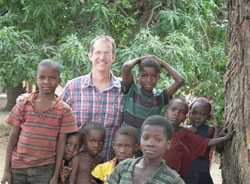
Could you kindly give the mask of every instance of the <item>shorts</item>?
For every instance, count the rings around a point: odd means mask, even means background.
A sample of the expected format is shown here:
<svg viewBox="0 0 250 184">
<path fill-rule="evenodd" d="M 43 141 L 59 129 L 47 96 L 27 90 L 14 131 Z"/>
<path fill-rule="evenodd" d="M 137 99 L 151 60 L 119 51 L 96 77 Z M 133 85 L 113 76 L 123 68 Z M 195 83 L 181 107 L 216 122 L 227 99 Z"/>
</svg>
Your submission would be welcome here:
<svg viewBox="0 0 250 184">
<path fill-rule="evenodd" d="M 28 168 L 14 169 L 12 169 L 12 184 L 49 184 L 50 180 L 54 174 L 55 164 L 51 164 L 49 165 L 41 166 Z"/>
</svg>

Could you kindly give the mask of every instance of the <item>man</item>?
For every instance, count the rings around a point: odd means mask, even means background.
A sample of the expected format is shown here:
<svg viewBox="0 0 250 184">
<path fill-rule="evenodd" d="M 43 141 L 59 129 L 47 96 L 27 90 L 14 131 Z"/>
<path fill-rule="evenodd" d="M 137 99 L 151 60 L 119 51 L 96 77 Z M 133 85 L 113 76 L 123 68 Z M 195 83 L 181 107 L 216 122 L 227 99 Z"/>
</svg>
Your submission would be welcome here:
<svg viewBox="0 0 250 184">
<path fill-rule="evenodd" d="M 91 62 L 92 66 L 91 72 L 88 74 L 74 79 L 68 82 L 65 87 L 62 95 L 62 99 L 71 106 L 73 110 L 77 124 L 80 127 L 84 126 L 87 123 L 91 122 L 95 122 L 102 123 L 106 130 L 106 135 L 105 142 L 102 154 L 105 160 L 110 160 L 112 157 L 111 153 L 112 145 L 112 139 L 114 135 L 115 131 L 119 126 L 118 121 L 119 114 L 121 106 L 121 81 L 112 74 L 111 69 L 112 64 L 116 58 L 115 49 L 116 51 L 116 46 L 114 41 L 111 37 L 104 35 L 97 37 L 91 41 L 89 54 L 89 58 Z"/>
</svg>

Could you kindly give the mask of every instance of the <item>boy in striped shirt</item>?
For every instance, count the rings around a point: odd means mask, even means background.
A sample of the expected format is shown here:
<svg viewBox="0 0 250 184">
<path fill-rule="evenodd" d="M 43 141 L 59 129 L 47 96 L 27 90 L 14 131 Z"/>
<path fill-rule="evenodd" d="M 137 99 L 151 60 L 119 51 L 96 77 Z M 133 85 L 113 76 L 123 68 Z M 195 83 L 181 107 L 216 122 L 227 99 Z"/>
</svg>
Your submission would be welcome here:
<svg viewBox="0 0 250 184">
<path fill-rule="evenodd" d="M 60 81 L 60 65 L 51 60 L 47 59 L 42 61 L 38 64 L 36 80 L 38 88 L 38 91 L 30 94 L 17 102 L 10 113 L 7 119 L 8 124 L 12 125 L 12 128 L 7 148 L 4 173 L 2 184 L 8 183 L 17 184 L 38 184 L 54 184 L 58 183 L 58 178 L 60 166 L 63 158 L 65 139 L 66 134 L 73 132 L 78 130 L 71 110 L 69 106 L 56 97 L 54 92 Z"/>
</svg>

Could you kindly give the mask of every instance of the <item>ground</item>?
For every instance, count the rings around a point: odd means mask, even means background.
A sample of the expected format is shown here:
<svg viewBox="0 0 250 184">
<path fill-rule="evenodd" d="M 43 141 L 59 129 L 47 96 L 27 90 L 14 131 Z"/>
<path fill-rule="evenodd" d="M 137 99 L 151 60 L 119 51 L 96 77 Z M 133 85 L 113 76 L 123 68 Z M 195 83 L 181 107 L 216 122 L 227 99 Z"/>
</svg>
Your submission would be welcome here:
<svg viewBox="0 0 250 184">
<path fill-rule="evenodd" d="M 1 159 L 0 166 L 0 178 L 2 178 L 4 166 L 5 153 L 7 145 L 8 138 L 7 136 L 9 131 L 9 127 L 3 123 L 9 113 L 5 112 L 1 111 L 1 110 L 4 106 L 6 102 L 5 97 L 5 95 L 1 95 L 0 93 L 0 161 Z M 214 184 L 222 184 L 221 173 L 220 169 L 219 168 L 219 160 L 217 159 L 214 160 L 216 161 L 213 161 L 211 169 L 211 173 L 214 181 Z"/>
</svg>

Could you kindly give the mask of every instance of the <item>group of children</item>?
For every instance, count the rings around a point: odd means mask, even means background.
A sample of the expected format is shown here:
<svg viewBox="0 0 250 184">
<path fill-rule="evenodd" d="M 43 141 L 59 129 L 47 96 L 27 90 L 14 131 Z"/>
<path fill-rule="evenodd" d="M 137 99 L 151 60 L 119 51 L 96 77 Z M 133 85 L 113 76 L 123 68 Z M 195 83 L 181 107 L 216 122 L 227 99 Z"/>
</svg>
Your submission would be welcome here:
<svg viewBox="0 0 250 184">
<path fill-rule="evenodd" d="M 103 183 L 114 184 L 143 184 L 147 183 L 196 184 L 213 184 L 209 171 L 211 147 L 231 139 L 234 131 L 229 132 L 217 138 L 215 131 L 207 124 L 211 114 L 212 106 L 206 98 L 198 98 L 189 106 L 185 99 L 181 97 L 172 98 L 173 94 L 180 88 L 184 81 L 180 74 L 167 63 L 154 56 L 149 55 L 126 62 L 123 66 L 122 83 L 122 90 L 124 94 L 124 106 L 120 121 L 121 126 L 116 132 L 113 142 L 114 158 L 102 164 L 98 154 L 102 151 L 105 135 L 105 129 L 99 122 L 90 122 L 79 130 L 76 125 L 69 106 L 56 97 L 54 93 L 60 79 L 59 65 L 50 60 L 44 60 L 38 65 L 37 74 L 37 81 L 38 91 L 19 101 L 10 113 L 7 122 L 13 126 L 7 148 L 6 161 L 2 183 L 11 183 L 15 184 L 30 183 L 95 184 Z M 159 79 L 161 67 L 165 69 L 174 79 L 174 83 L 160 93 L 155 93 L 154 89 Z M 131 70 L 137 63 L 139 67 L 138 83 L 134 83 L 134 77 Z M 191 126 L 185 129 L 182 125 L 188 116 Z M 166 106 L 165 116 L 162 112 Z"/>
</svg>

